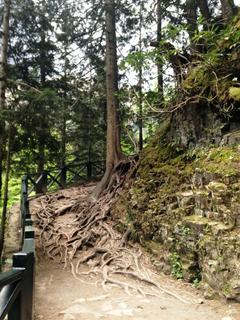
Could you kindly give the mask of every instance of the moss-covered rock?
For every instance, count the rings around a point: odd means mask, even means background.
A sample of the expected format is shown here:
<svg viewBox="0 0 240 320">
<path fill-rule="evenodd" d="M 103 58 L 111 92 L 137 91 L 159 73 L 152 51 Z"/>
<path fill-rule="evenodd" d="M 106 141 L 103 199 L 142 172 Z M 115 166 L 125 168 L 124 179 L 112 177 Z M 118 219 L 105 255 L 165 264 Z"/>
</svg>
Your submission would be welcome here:
<svg viewBox="0 0 240 320">
<path fill-rule="evenodd" d="M 210 50 L 202 57 L 202 61 L 192 66 L 184 80 L 180 103 L 174 107 L 176 111 L 160 123 L 159 130 L 146 149 L 141 153 L 140 160 L 135 179 L 128 185 L 116 204 L 113 212 L 121 227 L 126 229 L 130 222 L 138 239 L 153 255 L 153 262 L 157 269 L 192 282 L 202 280 L 206 289 L 206 296 L 213 296 L 214 291 L 227 298 L 240 300 L 240 188 L 240 90 L 239 86 L 240 80 L 240 14 L 236 19 L 217 35 L 215 40 L 211 41 Z"/>
<path fill-rule="evenodd" d="M 162 130 L 162 139 L 155 137 L 148 147 L 142 152 L 138 169 L 131 186 L 126 189 L 120 197 L 114 208 L 113 213 L 123 228 L 131 222 L 138 240 L 153 254 L 153 261 L 157 269 L 195 283 L 201 280 L 207 284 L 211 290 L 227 298 L 240 299 L 240 280 L 239 276 L 240 272 L 240 238 L 239 234 L 240 220 L 240 148 L 227 146 L 195 149 L 185 152 L 177 150 L 167 144 Z"/>
</svg>

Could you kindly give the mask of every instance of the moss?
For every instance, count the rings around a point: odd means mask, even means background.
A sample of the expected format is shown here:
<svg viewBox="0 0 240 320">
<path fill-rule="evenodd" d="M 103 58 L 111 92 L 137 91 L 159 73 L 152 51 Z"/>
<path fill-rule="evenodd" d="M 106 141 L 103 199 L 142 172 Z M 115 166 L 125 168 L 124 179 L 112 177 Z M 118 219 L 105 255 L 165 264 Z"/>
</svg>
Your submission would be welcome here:
<svg viewBox="0 0 240 320">
<path fill-rule="evenodd" d="M 196 66 L 198 67 L 193 68 L 186 80 L 183 83 L 184 88 L 187 89 L 192 89 L 192 88 L 201 86 L 202 83 L 205 78 L 204 69 L 200 66 Z"/>
<path fill-rule="evenodd" d="M 226 297 L 231 296 L 232 289 L 230 285 L 231 284 L 227 284 L 227 283 L 223 285 L 222 290 L 223 293 Z"/>
<path fill-rule="evenodd" d="M 219 174 L 223 176 L 229 176 L 237 174 L 239 172 L 239 168 L 240 154 L 238 148 L 230 147 L 224 146 L 226 147 L 221 147 L 208 149 L 204 149 L 200 150 L 196 155 L 195 165 L 201 169 L 208 172 Z"/>
<path fill-rule="evenodd" d="M 229 90 L 229 97 L 233 99 L 233 100 L 240 101 L 240 88 L 238 87 L 230 87 Z"/>
</svg>

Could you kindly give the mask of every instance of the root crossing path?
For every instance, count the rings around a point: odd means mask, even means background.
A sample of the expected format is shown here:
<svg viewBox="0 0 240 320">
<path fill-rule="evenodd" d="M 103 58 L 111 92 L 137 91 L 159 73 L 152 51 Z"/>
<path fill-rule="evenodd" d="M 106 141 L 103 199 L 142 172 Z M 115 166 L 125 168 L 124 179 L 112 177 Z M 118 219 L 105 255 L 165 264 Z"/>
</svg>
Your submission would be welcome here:
<svg viewBox="0 0 240 320">
<path fill-rule="evenodd" d="M 37 241 L 37 259 L 35 309 L 35 320 L 46 319 L 51 320 L 60 319 L 65 320 L 76 319 L 80 320 L 103 319 L 170 320 L 174 319 L 183 320 L 191 319 L 200 320 L 208 318 L 215 320 L 240 320 L 240 310 L 237 305 L 206 301 L 196 289 L 182 282 L 176 281 L 169 277 L 157 275 L 150 262 L 150 258 L 139 245 L 128 243 L 125 237 L 116 231 L 110 214 L 110 209 L 113 199 L 109 193 L 103 196 L 97 204 L 89 204 L 87 200 L 95 185 L 89 185 L 63 190 L 53 194 L 40 197 L 31 201 L 31 212 L 33 217 Z"/>
</svg>

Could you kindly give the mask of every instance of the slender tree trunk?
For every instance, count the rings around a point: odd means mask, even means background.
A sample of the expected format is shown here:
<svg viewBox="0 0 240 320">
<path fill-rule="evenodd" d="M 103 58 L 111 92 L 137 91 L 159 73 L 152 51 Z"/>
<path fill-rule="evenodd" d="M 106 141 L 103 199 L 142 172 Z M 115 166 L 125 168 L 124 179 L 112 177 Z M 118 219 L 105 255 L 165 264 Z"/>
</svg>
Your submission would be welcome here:
<svg viewBox="0 0 240 320">
<path fill-rule="evenodd" d="M 45 119 L 46 115 L 44 111 L 43 111 L 40 116 L 40 131 L 38 134 L 38 170 L 37 168 L 38 174 L 40 174 L 44 171 L 45 163 L 45 133 L 44 135 L 45 127 L 44 129 L 45 123 Z M 46 59 L 45 50 L 45 35 L 44 31 L 42 31 L 41 38 L 40 60 L 40 79 L 41 87 L 44 88 L 46 80 L 46 70 L 45 63 Z"/>
<path fill-rule="evenodd" d="M 64 167 L 66 163 L 66 118 L 65 113 L 63 116 L 61 130 L 61 163 L 61 167 Z"/>
<path fill-rule="evenodd" d="M 159 103 L 160 107 L 162 105 L 164 97 L 163 86 L 163 63 L 161 58 L 159 57 L 157 60 L 157 69 L 158 85 Z M 159 51 L 159 56 L 160 54 L 162 37 L 162 0 L 157 0 L 157 40 Z"/>
<path fill-rule="evenodd" d="M 0 242 L 0 257 L 2 257 L 3 245 L 4 247 L 5 228 L 7 219 L 7 215 L 8 195 L 8 189 L 10 172 L 11 162 L 11 149 L 12 139 L 11 128 L 10 126 L 8 134 L 7 149 L 6 168 L 5 182 L 4 186 L 3 205 L 2 215 L 1 222 Z"/>
<path fill-rule="evenodd" d="M 200 10 L 202 17 L 203 15 L 204 21 L 204 28 L 207 29 L 209 23 L 211 18 L 211 16 L 209 8 L 208 1 L 206 0 L 199 0 L 198 2 L 198 6 Z"/>
<path fill-rule="evenodd" d="M 139 150 L 140 152 L 143 148 L 143 100 L 142 83 L 143 79 L 142 74 L 142 67 L 140 67 L 139 74 L 139 108 L 138 122 L 139 124 Z"/>
<path fill-rule="evenodd" d="M 62 118 L 61 129 L 61 165 L 62 169 L 65 165 L 66 163 L 66 105 L 65 105 L 67 102 L 67 50 L 68 44 L 66 44 L 64 50 L 65 61 L 64 64 L 64 89 L 63 96 L 65 104 L 64 104 L 62 112 L 63 112 Z"/>
<path fill-rule="evenodd" d="M 39 135 L 38 140 L 39 138 L 38 145 L 38 156 L 37 171 L 39 175 L 44 171 L 45 161 L 45 155 L 44 144 L 42 140 L 43 140 Z"/>
<path fill-rule="evenodd" d="M 209 9 L 208 0 L 198 0 L 198 6 L 202 15 L 206 21 L 209 21 L 211 17 L 210 11 Z"/>
<path fill-rule="evenodd" d="M 236 11 L 236 7 L 234 3 L 234 0 L 221 0 L 221 4 L 223 20 L 225 21 L 229 21 L 229 19 L 230 19 L 235 15 Z"/>
<path fill-rule="evenodd" d="M 142 63 L 140 63 L 139 70 L 138 88 L 138 92 L 139 96 L 138 99 L 139 109 L 138 116 L 139 136 L 139 150 L 140 152 L 143 148 L 143 93 L 142 95 L 143 87 L 142 89 L 143 83 L 143 72 Z M 142 52 L 142 30 L 143 18 L 142 14 L 143 8 L 143 4 L 141 1 L 140 6 L 140 23 L 139 30 L 140 28 L 139 41 L 139 50 L 141 54 Z M 141 60 L 141 55 L 140 58 Z"/>
<path fill-rule="evenodd" d="M 116 37 L 115 14 L 115 0 L 105 0 L 106 20 L 106 75 L 107 97 L 107 143 L 106 166 L 106 170 L 104 175 L 102 179 L 96 187 L 92 195 L 96 199 L 104 189 L 107 185 L 111 177 L 112 172 L 114 167 L 119 161 L 121 157 L 120 136 L 119 120 L 118 115 L 119 103 L 117 94 L 118 92 L 118 73 L 117 60 Z"/>
<path fill-rule="evenodd" d="M 5 106 L 5 95 L 7 79 L 7 53 L 8 49 L 9 31 L 10 7 L 11 9 L 11 0 L 4 0 L 4 9 L 2 30 L 2 44 L 0 54 L 0 112 L 1 114 Z M 2 171 L 3 167 L 2 162 L 3 162 L 4 142 L 5 125 L 4 122 L 0 113 L 0 197 L 1 196 L 2 184 Z"/>
<path fill-rule="evenodd" d="M 190 38 L 191 41 L 197 29 L 197 1 L 195 0 L 186 0 L 185 5 L 185 14 L 187 22 L 187 28 Z"/>
</svg>

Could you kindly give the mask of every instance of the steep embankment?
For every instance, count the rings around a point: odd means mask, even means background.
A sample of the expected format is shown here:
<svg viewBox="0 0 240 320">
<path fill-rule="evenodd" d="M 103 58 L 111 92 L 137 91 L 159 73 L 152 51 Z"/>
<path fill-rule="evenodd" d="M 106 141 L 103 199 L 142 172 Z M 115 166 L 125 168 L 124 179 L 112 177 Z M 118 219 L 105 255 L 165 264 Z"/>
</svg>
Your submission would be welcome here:
<svg viewBox="0 0 240 320">
<path fill-rule="evenodd" d="M 240 300 L 240 141 L 240 59 L 240 20 L 238 16 L 216 39 L 202 59 L 192 67 L 183 83 L 184 91 L 182 100 L 171 116 L 163 121 L 157 134 L 141 155 L 135 179 L 125 189 L 113 211 L 119 222 L 119 228 L 124 229 L 130 226 L 132 235 L 153 253 L 153 261 L 158 269 L 197 284 L 201 281 L 207 297 L 211 297 L 215 293 L 228 298 Z"/>
<path fill-rule="evenodd" d="M 122 226 L 132 224 L 132 235 L 137 237 L 154 255 L 154 263 L 161 270 L 192 282 L 198 283 L 201 279 L 215 291 L 229 298 L 240 298 L 240 184 L 240 149 L 236 147 L 220 147 L 199 149 L 180 154 L 171 148 L 156 141 L 143 152 L 136 178 L 128 191 L 122 194 L 114 210 Z"/>
</svg>

